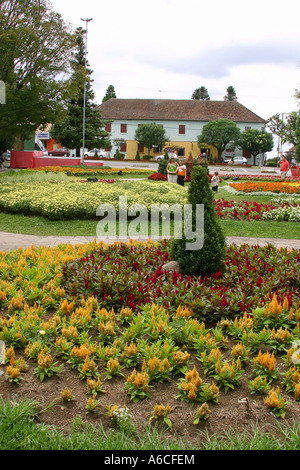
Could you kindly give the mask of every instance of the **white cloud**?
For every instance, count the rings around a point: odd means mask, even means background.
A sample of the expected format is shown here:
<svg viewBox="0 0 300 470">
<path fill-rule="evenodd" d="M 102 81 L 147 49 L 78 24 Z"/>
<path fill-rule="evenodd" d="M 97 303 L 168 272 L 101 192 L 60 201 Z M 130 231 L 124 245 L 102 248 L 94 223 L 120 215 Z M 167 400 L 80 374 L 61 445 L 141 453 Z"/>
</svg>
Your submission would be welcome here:
<svg viewBox="0 0 300 470">
<path fill-rule="evenodd" d="M 93 0 L 77 3 L 70 0 L 52 0 L 53 8 L 61 13 L 65 20 L 71 22 L 74 28 L 85 25 L 79 18 L 93 18 L 88 28 L 88 54 L 90 65 L 93 70 L 94 87 L 97 101 L 101 102 L 107 88 L 111 83 L 115 88 L 117 96 L 121 98 L 159 98 L 190 99 L 195 88 L 204 85 L 208 89 L 211 99 L 222 99 L 229 85 L 234 86 L 240 102 L 262 117 L 267 118 L 276 112 L 288 112 L 297 108 L 293 96 L 295 89 L 300 86 L 300 52 L 297 47 L 300 39 L 297 11 L 294 0 L 287 0 L 282 4 L 269 0 L 253 0 L 246 5 L 238 0 L 228 0 L 224 2 L 200 2 L 196 0 L 154 0 L 147 2 L 139 0 L 111 0 L 105 3 Z"/>
</svg>

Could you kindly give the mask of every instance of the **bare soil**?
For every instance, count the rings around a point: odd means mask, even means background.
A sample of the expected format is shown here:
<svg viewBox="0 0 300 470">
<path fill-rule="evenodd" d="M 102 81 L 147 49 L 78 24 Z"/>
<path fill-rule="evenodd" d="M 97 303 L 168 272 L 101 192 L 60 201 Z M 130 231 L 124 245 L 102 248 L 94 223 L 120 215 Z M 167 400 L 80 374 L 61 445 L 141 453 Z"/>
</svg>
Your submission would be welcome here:
<svg viewBox="0 0 300 470">
<path fill-rule="evenodd" d="M 196 425 L 193 424 L 196 412 L 197 406 L 180 400 L 177 396 L 180 376 L 176 376 L 173 381 L 161 383 L 151 383 L 151 397 L 133 404 L 125 388 L 126 379 L 133 369 L 123 369 L 124 377 L 113 378 L 105 381 L 103 364 L 99 363 L 99 368 L 105 393 L 96 395 L 101 405 L 94 413 L 87 412 L 86 405 L 89 397 L 85 380 L 80 380 L 77 371 L 72 369 L 70 365 L 59 358 L 55 359 L 59 364 L 63 364 L 63 371 L 60 376 L 54 376 L 41 382 L 34 373 L 35 364 L 25 356 L 26 361 L 29 366 L 27 372 L 23 374 L 24 379 L 18 385 L 9 383 L 5 373 L 5 365 L 0 366 L 0 387 L 2 399 L 30 399 L 39 402 L 43 410 L 56 400 L 56 404 L 37 416 L 41 422 L 60 428 L 64 433 L 68 432 L 75 417 L 80 416 L 83 421 L 95 424 L 101 422 L 106 429 L 114 426 L 107 414 L 106 405 L 127 406 L 138 430 L 142 431 L 142 426 L 148 423 L 156 404 L 170 405 L 172 412 L 169 416 L 173 425 L 172 430 L 167 429 L 166 436 L 177 437 L 189 441 L 192 445 L 201 447 L 203 436 L 199 431 L 207 430 L 208 434 L 222 436 L 231 426 L 239 432 L 250 431 L 253 423 L 257 424 L 260 430 L 275 436 L 278 432 L 278 421 L 293 425 L 293 422 L 300 423 L 300 406 L 293 396 L 284 392 L 281 381 L 273 381 L 272 387 L 280 386 L 282 396 L 286 402 L 286 415 L 284 419 L 275 417 L 264 404 L 265 396 L 251 395 L 248 383 L 248 379 L 253 379 L 252 372 L 252 359 L 243 367 L 244 371 L 239 384 L 235 389 L 226 392 L 221 388 L 218 403 L 209 403 L 210 414 L 208 419 Z M 211 378 L 204 375 L 201 363 L 191 354 L 191 368 L 195 365 L 204 383 L 212 383 Z M 70 389 L 75 398 L 72 402 L 66 402 L 60 399 L 60 392 L 66 388 Z M 277 367 L 282 372 L 286 372 L 286 366 L 281 358 L 277 357 Z"/>
</svg>

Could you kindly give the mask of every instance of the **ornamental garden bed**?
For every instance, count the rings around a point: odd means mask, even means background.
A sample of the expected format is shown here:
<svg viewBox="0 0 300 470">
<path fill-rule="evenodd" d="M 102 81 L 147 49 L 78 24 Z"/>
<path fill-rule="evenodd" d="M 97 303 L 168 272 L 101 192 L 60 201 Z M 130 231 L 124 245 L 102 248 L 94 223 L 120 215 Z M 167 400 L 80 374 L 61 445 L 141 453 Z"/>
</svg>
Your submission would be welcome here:
<svg viewBox="0 0 300 470">
<path fill-rule="evenodd" d="M 240 434 L 251 431 L 254 422 L 271 437 L 281 435 L 277 422 L 299 426 L 300 416 L 299 326 L 300 316 L 300 250 L 277 250 L 272 246 L 230 246 L 226 248 L 224 260 L 226 269 L 204 278 L 166 272 L 163 267 L 169 259 L 169 241 L 155 243 L 116 243 L 109 246 L 93 243 L 86 245 L 31 248 L 0 253 L 0 332 L 1 350 L 0 380 L 2 400 L 36 400 L 43 411 L 38 416 L 39 423 L 55 426 L 67 433 L 76 417 L 95 425 L 101 422 L 106 430 L 123 428 L 122 415 L 132 427 L 132 439 L 157 425 L 164 433 L 165 439 L 183 438 L 193 446 L 201 447 L 204 438 L 200 431 L 221 437 L 231 426 Z M 143 201 L 148 208 L 155 201 L 184 203 L 187 190 L 179 186 L 153 182 L 133 182 L 88 184 L 62 180 L 58 181 L 7 183 L 1 185 L 1 198 L 21 212 L 32 203 L 32 207 L 42 207 L 48 199 L 54 204 L 43 206 L 55 214 L 59 194 L 72 214 L 77 206 L 86 208 L 94 193 L 94 204 L 107 193 L 115 203 L 121 192 L 126 191 L 131 203 Z M 259 204 L 251 201 L 214 200 L 219 217 L 253 218 L 298 204 L 297 194 L 286 194 L 267 204 Z M 75 190 L 79 195 L 74 204 Z"/>
<path fill-rule="evenodd" d="M 38 416 L 39 422 L 59 427 L 66 433 L 76 416 L 95 425 L 101 421 L 106 429 L 119 428 L 121 412 L 133 420 L 135 431 L 142 433 L 145 425 L 158 426 L 165 431 L 165 440 L 173 436 L 186 439 L 199 449 L 204 438 L 198 431 L 220 436 L 232 425 L 239 434 L 251 429 L 251 423 L 256 423 L 272 437 L 278 433 L 277 422 L 282 421 L 291 425 L 300 421 L 299 321 L 300 317 L 300 251 L 253 246 L 228 247 L 225 254 L 226 272 L 203 278 L 184 277 L 178 273 L 166 273 L 162 267 L 168 259 L 168 241 L 157 243 L 138 243 L 105 245 L 92 243 L 88 245 L 30 248 L 0 254 L 1 273 L 0 288 L 0 340 L 5 343 L 5 363 L 0 366 L 1 399 L 31 399 L 39 402 L 44 412 Z"/>
<path fill-rule="evenodd" d="M 111 204 L 118 210 L 119 196 L 127 196 L 128 207 L 135 203 L 145 204 L 150 214 L 151 204 L 183 204 L 187 202 L 187 188 L 183 188 L 179 185 L 165 184 L 160 181 L 125 181 L 114 178 L 103 178 L 99 177 L 90 176 L 86 179 L 66 179 L 59 181 L 33 181 L 18 183 L 7 180 L 0 185 L 0 210 L 14 214 L 31 215 L 40 215 L 52 220 L 67 220 L 80 218 L 87 219 L 96 219 L 96 211 L 99 205 L 104 203 Z M 233 196 L 237 194 L 272 194 L 273 198 L 267 203 L 259 203 L 255 201 L 246 201 L 226 200 L 215 195 L 214 203 L 218 217 L 225 219 L 248 220 L 276 220 L 300 222 L 300 183 L 288 183 L 243 181 L 228 184 Z"/>
</svg>

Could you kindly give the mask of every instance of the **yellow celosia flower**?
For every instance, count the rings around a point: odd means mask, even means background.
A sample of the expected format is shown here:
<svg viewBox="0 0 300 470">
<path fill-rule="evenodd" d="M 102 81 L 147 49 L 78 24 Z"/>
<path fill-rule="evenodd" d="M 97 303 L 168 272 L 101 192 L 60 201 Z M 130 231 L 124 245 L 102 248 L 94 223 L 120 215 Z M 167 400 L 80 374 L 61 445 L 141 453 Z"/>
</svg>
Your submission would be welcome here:
<svg viewBox="0 0 300 470">
<path fill-rule="evenodd" d="M 295 384 L 294 393 L 294 395 L 297 401 L 298 400 L 300 399 L 300 383 L 296 383 L 298 384 Z"/>
<path fill-rule="evenodd" d="M 196 414 L 197 418 L 202 419 L 206 419 L 211 411 L 208 406 L 206 402 L 199 407 L 197 407 L 197 411 Z"/>
<path fill-rule="evenodd" d="M 4 291 L 0 291 L 0 302 L 5 301 L 7 299 L 6 296 L 6 292 Z"/>
<path fill-rule="evenodd" d="M 7 365 L 6 371 L 8 375 L 11 380 L 15 381 L 19 379 L 20 375 L 21 372 L 19 367 L 15 367 L 11 365 L 9 365 L 8 367 Z"/>
<path fill-rule="evenodd" d="M 191 355 L 187 352 L 183 352 L 179 350 L 180 351 L 177 351 L 173 352 L 173 359 L 176 363 L 180 365 L 180 364 L 184 364 L 189 360 L 190 356 Z"/>
<path fill-rule="evenodd" d="M 278 386 L 275 391 L 274 387 L 269 393 L 265 400 L 265 404 L 267 407 L 272 409 L 281 408 L 284 406 L 284 400 L 280 395 L 280 390 Z"/>
<path fill-rule="evenodd" d="M 276 363 L 276 359 L 273 351 L 271 355 L 269 352 L 263 353 L 262 353 L 260 349 L 258 356 L 257 357 L 253 359 L 254 365 L 255 366 L 258 364 L 266 368 L 271 372 L 275 370 Z"/>
<path fill-rule="evenodd" d="M 73 310 L 74 304 L 73 302 L 68 303 L 68 300 L 66 299 L 61 303 L 60 310 L 61 310 L 63 314 L 67 315 L 67 316 L 71 314 L 72 310 Z"/>
<path fill-rule="evenodd" d="M 78 333 L 77 328 L 71 325 L 68 327 L 63 327 L 61 331 L 62 336 L 65 338 L 74 340 L 78 338 Z"/>
<path fill-rule="evenodd" d="M 187 318 L 187 319 L 193 316 L 193 311 L 187 307 L 183 307 L 180 305 L 179 305 L 176 311 L 176 317 L 179 318 Z"/>
<path fill-rule="evenodd" d="M 38 365 L 42 368 L 47 369 L 52 365 L 53 361 L 53 359 L 50 353 L 47 353 L 47 351 L 43 349 L 38 355 L 37 359 Z"/>
<path fill-rule="evenodd" d="M 62 400 L 66 401 L 70 401 L 74 399 L 74 395 L 73 397 L 71 390 L 66 388 L 61 392 L 61 394 L 60 395 Z"/>
</svg>

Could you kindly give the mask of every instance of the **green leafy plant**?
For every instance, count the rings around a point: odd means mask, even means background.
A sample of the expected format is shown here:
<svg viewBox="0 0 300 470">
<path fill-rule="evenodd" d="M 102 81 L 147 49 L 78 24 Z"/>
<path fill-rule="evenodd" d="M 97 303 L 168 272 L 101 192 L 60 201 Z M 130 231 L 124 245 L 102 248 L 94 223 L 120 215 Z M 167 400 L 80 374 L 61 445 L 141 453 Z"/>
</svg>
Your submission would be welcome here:
<svg viewBox="0 0 300 470">
<path fill-rule="evenodd" d="M 108 405 L 106 408 L 107 414 L 110 418 L 112 423 L 118 426 L 120 430 L 126 434 L 132 435 L 136 433 L 136 429 L 131 415 L 127 406 L 126 405 L 122 406 L 114 405 Z"/>
<path fill-rule="evenodd" d="M 269 385 L 267 380 L 266 377 L 257 376 L 254 380 L 250 380 L 248 381 L 249 387 L 251 391 L 251 394 L 263 394 L 267 393 L 269 389 Z"/>
<path fill-rule="evenodd" d="M 195 418 L 193 422 L 194 426 L 195 425 L 199 424 L 200 421 L 208 419 L 209 415 L 211 412 L 206 402 L 199 407 L 198 405 Z"/>
<path fill-rule="evenodd" d="M 139 358 L 139 351 L 137 345 L 136 345 L 132 342 L 129 344 L 125 343 L 124 349 L 122 355 L 122 360 L 124 364 L 124 366 L 128 368 L 137 366 Z"/>
<path fill-rule="evenodd" d="M 219 394 L 219 389 L 214 383 L 210 385 L 202 382 L 204 381 L 200 377 L 198 372 L 195 367 L 191 370 L 187 371 L 184 378 L 180 379 L 178 386 L 179 393 L 178 393 L 177 397 L 183 400 L 193 404 L 197 401 L 203 401 L 201 402 L 212 401 L 217 402 Z"/>
<path fill-rule="evenodd" d="M 233 359 L 231 364 L 227 360 L 222 363 L 219 358 L 215 366 L 215 372 L 213 376 L 217 383 L 220 387 L 224 387 L 225 391 L 229 389 L 233 389 L 239 384 L 239 380 L 243 372 L 241 368 L 241 362 L 239 358 L 237 360 Z"/>
<path fill-rule="evenodd" d="M 53 359 L 51 353 L 49 353 L 47 349 L 44 349 L 38 354 L 37 359 L 37 366 L 34 371 L 36 376 L 38 377 L 40 381 L 43 381 L 46 377 L 50 378 L 54 375 L 59 375 L 63 369 L 63 365 L 59 366 L 56 366 L 56 363 L 53 362 Z"/>
<path fill-rule="evenodd" d="M 274 352 L 270 353 L 271 352 L 262 353 L 260 349 L 258 356 L 254 358 L 253 357 L 254 372 L 256 376 L 261 376 L 262 378 L 266 378 L 270 381 L 275 380 L 278 378 L 279 371 L 276 367 L 276 360 Z"/>
<path fill-rule="evenodd" d="M 119 363 L 118 359 L 114 359 L 112 358 L 108 360 L 108 361 L 105 368 L 105 375 L 107 379 L 112 379 L 110 378 L 123 376 L 125 375 L 122 372 L 122 370 L 123 366 Z"/>
<path fill-rule="evenodd" d="M 161 421 L 167 425 L 171 430 L 173 426 L 171 419 L 169 418 L 169 414 L 173 411 L 169 405 L 165 406 L 161 404 L 162 405 L 155 405 L 155 406 L 153 410 L 153 415 L 150 417 L 149 422 L 150 422 L 155 419 Z"/>
<path fill-rule="evenodd" d="M 125 386 L 125 388 L 128 392 L 132 401 L 137 402 L 150 396 L 149 385 L 149 375 L 145 372 L 138 372 L 134 369 L 132 373 L 128 377 Z"/>
<path fill-rule="evenodd" d="M 274 387 L 269 393 L 264 402 L 267 408 L 269 408 L 277 417 L 284 418 L 286 413 L 286 404 L 282 396 L 281 396 L 279 387 L 278 386 L 275 390 Z"/>
</svg>

